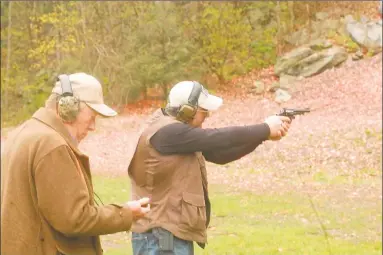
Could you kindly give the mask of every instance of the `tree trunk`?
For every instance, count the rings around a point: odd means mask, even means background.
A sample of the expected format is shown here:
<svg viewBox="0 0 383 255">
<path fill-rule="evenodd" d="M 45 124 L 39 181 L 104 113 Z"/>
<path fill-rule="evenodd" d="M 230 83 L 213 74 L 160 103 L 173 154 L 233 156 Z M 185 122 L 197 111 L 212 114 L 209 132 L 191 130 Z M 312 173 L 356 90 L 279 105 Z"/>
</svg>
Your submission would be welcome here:
<svg viewBox="0 0 383 255">
<path fill-rule="evenodd" d="M 56 31 L 56 43 L 55 47 L 56 61 L 57 61 L 56 66 L 56 72 L 60 72 L 62 56 L 62 51 L 61 53 L 62 46 L 63 34 L 62 27 L 61 23 L 57 23 L 55 27 Z M 63 13 L 62 12 L 66 9 L 61 5 L 63 5 L 61 1 L 57 4 L 62 8 L 58 8 L 59 15 L 63 15 Z"/>
<path fill-rule="evenodd" d="M 280 1 L 277 1 L 276 6 L 276 10 L 277 28 L 277 37 L 276 35 L 277 43 L 276 41 L 277 49 L 277 55 L 279 56 L 281 52 L 282 43 L 281 38 L 282 31 L 281 33 L 282 27 L 280 26 L 282 26 L 280 18 L 281 14 Z"/>
<path fill-rule="evenodd" d="M 82 32 L 85 44 L 85 51 L 84 49 L 85 56 L 83 56 L 87 59 L 86 63 L 87 69 L 91 70 L 90 69 L 92 59 L 90 57 L 89 51 L 90 52 L 88 40 L 87 33 L 87 25 L 85 12 L 84 3 L 82 2 L 80 2 L 80 11 L 82 19 L 82 23 L 81 21 L 82 27 Z"/>
<path fill-rule="evenodd" d="M 147 86 L 145 83 L 142 87 L 142 91 L 144 99 L 147 100 L 148 99 L 148 95 Z"/>
<path fill-rule="evenodd" d="M 33 45 L 34 39 L 33 34 L 31 30 L 31 25 L 32 21 L 31 19 L 31 15 L 28 15 L 27 20 L 27 24 L 26 24 L 28 32 L 29 39 L 29 43 L 31 48 L 35 48 L 33 47 L 34 43 Z M 33 11 L 31 12 L 34 13 L 35 11 L 35 3 L 33 2 L 29 3 L 32 4 L 31 7 Z"/>
<path fill-rule="evenodd" d="M 9 83 L 10 72 L 11 62 L 11 42 L 12 30 L 11 32 L 12 26 L 12 3 L 10 0 L 8 8 L 8 31 L 7 38 L 7 50 L 6 73 L 4 91 L 4 108 L 7 109 L 8 105 L 8 93 L 9 87 L 8 89 Z"/>
<path fill-rule="evenodd" d="M 306 3 L 306 9 L 308 17 L 308 27 L 309 39 L 311 42 L 312 33 L 312 29 L 311 14 L 310 3 Z"/>
<path fill-rule="evenodd" d="M 60 29 L 61 31 L 60 26 L 58 29 L 57 27 L 56 40 L 57 40 L 56 43 L 56 55 L 57 67 L 56 67 L 58 72 L 59 70 L 59 69 L 61 62 L 61 54 L 60 50 L 61 44 L 60 46 L 61 38 L 61 34 Z"/>
<path fill-rule="evenodd" d="M 289 1 L 287 2 L 288 6 L 289 13 L 290 19 L 290 25 L 289 32 L 293 31 L 294 29 L 295 22 L 294 5 L 294 1 Z"/>
</svg>

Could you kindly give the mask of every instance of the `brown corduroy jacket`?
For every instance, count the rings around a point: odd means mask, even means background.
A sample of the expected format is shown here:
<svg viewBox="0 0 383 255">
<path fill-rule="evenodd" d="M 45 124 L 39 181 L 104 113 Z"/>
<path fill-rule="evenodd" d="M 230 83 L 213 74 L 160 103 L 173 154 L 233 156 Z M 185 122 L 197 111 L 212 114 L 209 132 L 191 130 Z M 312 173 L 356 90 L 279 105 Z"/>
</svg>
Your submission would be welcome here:
<svg viewBox="0 0 383 255">
<path fill-rule="evenodd" d="M 32 118 L 17 128 L 7 140 L 1 162 L 1 255 L 56 255 L 58 251 L 68 255 L 101 255 L 102 252 L 99 235 L 130 230 L 132 222 L 132 214 L 129 208 L 115 204 L 103 206 L 95 206 L 93 198 L 93 188 L 88 157 L 79 151 L 76 144 L 63 124 L 57 117 L 55 113 L 42 107 L 34 114 Z"/>
</svg>

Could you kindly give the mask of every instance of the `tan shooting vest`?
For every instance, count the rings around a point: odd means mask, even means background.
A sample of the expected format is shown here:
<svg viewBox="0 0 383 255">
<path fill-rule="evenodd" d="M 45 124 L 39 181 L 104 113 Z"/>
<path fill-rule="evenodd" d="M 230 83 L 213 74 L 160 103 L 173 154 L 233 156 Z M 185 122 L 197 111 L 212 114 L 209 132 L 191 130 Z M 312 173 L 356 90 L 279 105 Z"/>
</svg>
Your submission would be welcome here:
<svg viewBox="0 0 383 255">
<path fill-rule="evenodd" d="M 162 114 L 161 110 L 157 110 L 152 117 L 151 123 L 142 133 L 139 140 L 131 162 L 128 169 L 132 184 L 132 199 L 138 199 L 144 197 L 151 197 L 151 210 L 146 217 L 132 224 L 132 231 L 140 233 L 145 232 L 155 227 L 160 227 L 169 231 L 179 238 L 186 240 L 195 241 L 199 243 L 206 243 L 207 214 L 205 205 L 204 188 L 207 196 L 207 177 L 205 165 L 205 160 L 201 152 L 186 154 L 162 155 L 150 144 L 150 138 L 161 128 L 167 125 L 179 122 L 173 118 Z M 210 207 L 207 213 L 210 214 Z"/>
</svg>

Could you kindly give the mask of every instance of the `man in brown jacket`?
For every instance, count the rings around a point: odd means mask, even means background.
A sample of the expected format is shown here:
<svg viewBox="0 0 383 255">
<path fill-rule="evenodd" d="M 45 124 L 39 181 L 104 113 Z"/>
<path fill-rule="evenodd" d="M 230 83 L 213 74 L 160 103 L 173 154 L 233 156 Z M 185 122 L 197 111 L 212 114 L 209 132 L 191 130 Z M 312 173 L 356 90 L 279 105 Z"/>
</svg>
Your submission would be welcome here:
<svg viewBox="0 0 383 255">
<path fill-rule="evenodd" d="M 148 197 L 122 204 L 114 204 L 99 206 L 95 205 L 92 180 L 89 164 L 89 158 L 78 149 L 78 143 L 85 138 L 88 132 L 95 130 L 95 120 L 98 115 L 109 117 L 116 116 L 116 112 L 104 104 L 101 84 L 92 76 L 82 73 L 59 76 L 51 95 L 47 100 L 45 108 L 41 108 L 28 120 L 13 131 L 6 142 L 1 162 L 1 255 L 102 255 L 99 235 L 107 234 L 130 230 L 132 222 L 138 219 L 148 212 L 150 208 L 144 207 L 148 202 Z"/>
<path fill-rule="evenodd" d="M 206 230 L 210 220 L 211 208 L 208 193 L 208 186 L 205 160 L 219 164 L 224 164 L 238 159 L 251 152 L 265 140 L 280 140 L 290 128 L 290 118 L 278 116 L 270 116 L 263 123 L 247 126 L 237 126 L 213 129 L 203 129 L 202 124 L 211 111 L 217 110 L 222 105 L 222 99 L 209 94 L 199 82 L 186 81 L 176 84 L 171 90 L 169 96 L 169 102 L 166 108 L 157 110 L 152 117 L 148 126 L 141 135 L 128 170 L 131 178 L 133 198 L 151 197 L 151 211 L 141 219 L 134 223 L 132 227 L 132 242 L 134 255 L 168 254 L 181 255 L 193 255 L 193 241 L 204 247 L 207 240 Z"/>
</svg>

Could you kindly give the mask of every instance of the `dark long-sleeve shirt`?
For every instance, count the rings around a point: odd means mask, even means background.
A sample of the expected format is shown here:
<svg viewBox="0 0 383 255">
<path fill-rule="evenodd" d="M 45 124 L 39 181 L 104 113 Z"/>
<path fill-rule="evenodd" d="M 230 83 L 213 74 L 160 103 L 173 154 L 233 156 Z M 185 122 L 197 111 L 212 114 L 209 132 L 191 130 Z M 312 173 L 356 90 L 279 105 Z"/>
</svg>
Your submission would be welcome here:
<svg viewBox="0 0 383 255">
<path fill-rule="evenodd" d="M 193 127 L 189 125 L 181 123 L 174 123 L 161 128 L 153 135 L 150 141 L 153 147 L 162 154 L 177 154 L 198 152 L 202 152 L 206 160 L 218 164 L 225 164 L 238 159 L 250 153 L 259 145 L 268 138 L 270 134 L 270 129 L 266 123 L 247 126 L 236 126 L 221 128 L 214 128 L 205 129 Z"/>
</svg>

